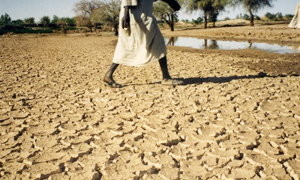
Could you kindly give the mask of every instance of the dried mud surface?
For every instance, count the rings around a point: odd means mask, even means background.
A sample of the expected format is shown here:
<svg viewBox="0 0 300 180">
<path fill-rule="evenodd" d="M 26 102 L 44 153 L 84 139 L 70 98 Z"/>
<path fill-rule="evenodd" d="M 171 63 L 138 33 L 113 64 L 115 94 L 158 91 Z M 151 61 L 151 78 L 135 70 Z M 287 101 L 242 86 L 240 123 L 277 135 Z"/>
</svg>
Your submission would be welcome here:
<svg viewBox="0 0 300 180">
<path fill-rule="evenodd" d="M 299 91 L 300 85 L 300 54 L 275 54 L 251 50 L 228 51 L 214 50 L 201 50 L 173 47 L 168 47 L 169 70 L 173 78 L 183 78 L 187 85 L 173 87 L 160 85 L 161 75 L 158 64 L 140 68 L 120 66 L 115 73 L 115 80 L 125 86 L 116 90 L 102 84 L 102 77 L 111 62 L 117 38 L 110 36 L 90 36 L 78 35 L 56 36 L 27 36 L 0 37 L 0 179 L 99 179 L 103 180 L 120 179 L 261 179 L 286 179 L 297 180 L 300 176 L 300 99 Z M 212 30 L 196 30 L 172 32 L 163 31 L 164 35 L 172 36 L 176 33 L 182 33 L 213 37 L 228 36 L 239 38 L 247 34 L 246 30 L 261 32 L 259 36 L 253 35 L 252 39 L 269 40 L 279 39 L 288 43 L 291 35 L 299 38 L 298 30 L 285 28 L 285 25 L 270 26 L 220 28 Z"/>
</svg>

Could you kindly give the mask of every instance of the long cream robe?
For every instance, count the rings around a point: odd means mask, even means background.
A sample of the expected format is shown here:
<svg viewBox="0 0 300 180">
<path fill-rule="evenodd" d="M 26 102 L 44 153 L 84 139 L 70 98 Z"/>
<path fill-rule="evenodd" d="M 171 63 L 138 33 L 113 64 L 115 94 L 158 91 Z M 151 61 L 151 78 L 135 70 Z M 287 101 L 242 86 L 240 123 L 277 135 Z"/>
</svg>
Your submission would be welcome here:
<svg viewBox="0 0 300 180">
<path fill-rule="evenodd" d="M 300 28 L 300 13 L 299 15 L 300 11 L 299 13 L 300 9 L 300 3 L 298 3 L 296 8 L 294 17 L 293 18 L 288 26 L 288 27 L 295 28 Z"/>
<path fill-rule="evenodd" d="M 156 19 L 152 14 L 153 10 L 153 0 L 123 0 L 121 7 L 119 27 L 119 36 L 118 41 L 114 55 L 113 61 L 114 63 L 132 66 L 144 66 L 155 62 L 165 56 L 166 56 L 166 46 L 162 35 L 158 27 Z M 130 28 L 131 32 L 130 35 L 126 34 L 125 30 L 122 28 L 121 21 L 124 15 L 124 6 L 137 6 L 134 8 L 130 9 Z"/>
</svg>

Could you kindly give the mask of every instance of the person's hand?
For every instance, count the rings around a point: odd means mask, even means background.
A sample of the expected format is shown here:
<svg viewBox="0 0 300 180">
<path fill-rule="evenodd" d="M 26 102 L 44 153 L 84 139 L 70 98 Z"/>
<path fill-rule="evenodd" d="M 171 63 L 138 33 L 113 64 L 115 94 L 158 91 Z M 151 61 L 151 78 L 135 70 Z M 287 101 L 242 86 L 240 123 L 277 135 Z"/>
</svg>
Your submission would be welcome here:
<svg viewBox="0 0 300 180">
<path fill-rule="evenodd" d="M 171 8 L 175 11 L 177 11 L 181 9 L 181 7 L 179 3 L 175 0 L 162 0 L 167 3 L 168 3 Z"/>
<path fill-rule="evenodd" d="M 124 15 L 122 19 L 122 28 L 125 29 L 125 28 L 129 29 L 130 27 L 130 22 L 129 9 L 126 5 L 124 8 L 125 8 L 124 13 Z"/>
</svg>

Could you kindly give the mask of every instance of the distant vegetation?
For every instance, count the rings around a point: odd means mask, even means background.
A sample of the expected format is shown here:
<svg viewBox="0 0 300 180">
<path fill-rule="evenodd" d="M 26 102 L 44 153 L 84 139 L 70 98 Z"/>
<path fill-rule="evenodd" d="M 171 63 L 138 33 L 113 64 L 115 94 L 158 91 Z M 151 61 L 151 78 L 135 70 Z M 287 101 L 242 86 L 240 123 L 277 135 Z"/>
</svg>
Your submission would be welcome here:
<svg viewBox="0 0 300 180">
<path fill-rule="evenodd" d="M 177 0 L 180 1 L 183 6 L 190 12 L 201 10 L 203 13 L 204 24 L 204 28 L 207 28 L 207 24 L 208 22 L 212 22 L 214 27 L 220 12 L 224 11 L 228 7 L 242 6 L 244 9 L 248 14 L 244 14 L 248 16 L 242 18 L 249 20 L 252 27 L 253 26 L 254 26 L 255 15 L 253 14 L 256 12 L 260 9 L 262 9 L 265 7 L 272 7 L 272 2 L 275 0 Z"/>
<path fill-rule="evenodd" d="M 36 23 L 34 18 L 33 17 L 27 18 L 23 20 L 17 19 L 19 20 L 11 20 L 10 16 L 7 14 L 5 14 L 0 16 L 0 35 L 8 33 L 20 34 L 23 33 L 46 33 L 61 32 L 65 33 L 69 30 L 74 30 L 76 25 L 75 22 L 74 18 L 59 18 L 56 16 L 53 17 L 52 22 L 48 16 L 46 16 L 42 17 L 39 23 Z"/>
<path fill-rule="evenodd" d="M 268 12 L 268 13 L 265 14 L 265 18 L 270 19 L 268 20 L 279 21 L 286 20 L 290 20 L 292 19 L 294 15 L 290 14 L 287 14 L 283 16 L 282 13 L 280 13 L 272 14 Z"/>
<path fill-rule="evenodd" d="M 76 14 L 75 18 L 53 16 L 52 19 L 47 16 L 42 17 L 38 23 L 33 17 L 26 18 L 24 19 L 12 20 L 8 14 L 1 15 L 0 22 L 0 35 L 8 33 L 54 33 L 52 32 L 67 33 L 68 31 L 83 32 L 91 32 L 101 30 L 105 30 L 114 31 L 116 36 L 118 33 L 118 26 L 121 1 L 119 0 L 82 0 L 75 4 L 74 10 Z M 254 20 L 271 21 L 288 21 L 293 18 L 293 14 L 287 14 L 283 16 L 282 13 L 270 14 L 272 13 L 266 13 L 264 17 L 260 17 L 252 13 L 266 6 L 272 6 L 272 0 L 176 0 L 182 3 L 182 7 L 187 8 L 189 14 L 190 13 L 197 10 L 201 10 L 204 14 L 196 19 L 188 20 L 181 20 L 186 24 L 191 24 L 194 26 L 203 25 L 204 28 L 207 28 L 207 23 L 212 23 L 214 28 L 219 14 L 226 9 L 227 6 L 235 6 L 242 5 L 247 13 L 238 15 L 235 19 L 242 19 L 249 20 L 251 25 L 254 25 Z M 165 23 L 169 26 L 171 30 L 174 30 L 174 24 L 179 21 L 176 13 L 162 2 L 156 2 L 154 5 L 154 14 L 160 23 Z M 229 18 L 225 18 L 224 20 L 229 20 Z"/>
</svg>

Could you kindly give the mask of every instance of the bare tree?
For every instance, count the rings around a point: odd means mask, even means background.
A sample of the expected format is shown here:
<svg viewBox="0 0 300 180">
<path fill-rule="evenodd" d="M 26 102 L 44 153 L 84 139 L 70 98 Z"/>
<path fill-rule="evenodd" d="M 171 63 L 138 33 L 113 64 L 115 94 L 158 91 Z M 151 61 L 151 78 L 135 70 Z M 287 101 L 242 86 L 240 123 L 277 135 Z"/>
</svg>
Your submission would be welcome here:
<svg viewBox="0 0 300 180">
<path fill-rule="evenodd" d="M 84 26 L 88 27 L 92 31 L 93 24 L 92 24 L 91 20 L 91 16 L 94 10 L 99 9 L 97 8 L 101 7 L 101 2 L 99 1 L 93 0 L 89 1 L 85 0 L 81 0 L 80 2 L 75 4 L 75 8 L 74 10 L 76 14 L 75 20 L 76 18 L 76 24 L 80 26 Z"/>
<path fill-rule="evenodd" d="M 108 1 L 102 1 L 100 2 L 100 6 L 92 12 L 91 16 L 91 20 L 94 24 L 99 23 L 103 24 L 103 25 L 112 27 L 114 30 L 115 31 L 115 35 L 118 35 L 119 16 L 121 5 L 121 0 L 110 0 Z"/>
</svg>

